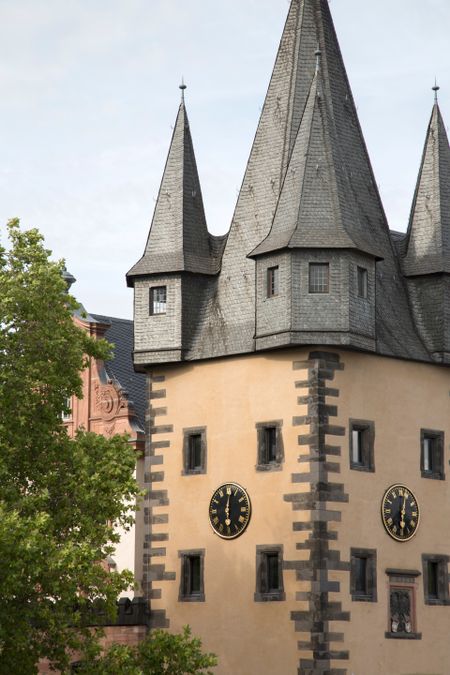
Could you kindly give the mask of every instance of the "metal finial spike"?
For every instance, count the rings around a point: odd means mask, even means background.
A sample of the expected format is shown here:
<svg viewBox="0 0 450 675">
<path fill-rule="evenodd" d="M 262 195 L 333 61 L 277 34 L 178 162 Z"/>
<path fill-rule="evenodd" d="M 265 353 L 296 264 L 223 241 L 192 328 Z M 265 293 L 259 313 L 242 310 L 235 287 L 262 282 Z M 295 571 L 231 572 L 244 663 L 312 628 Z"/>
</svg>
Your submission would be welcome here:
<svg viewBox="0 0 450 675">
<path fill-rule="evenodd" d="M 179 86 L 180 89 L 182 93 L 182 100 L 184 103 L 184 93 L 187 88 L 187 86 L 184 81 L 184 77 L 182 77 L 182 80 L 180 85 Z"/>
<path fill-rule="evenodd" d="M 438 100 L 438 91 L 440 90 L 440 86 L 437 84 L 437 80 L 435 77 L 435 84 L 432 88 L 432 89 L 435 93 L 435 101 L 437 104 Z"/>
</svg>

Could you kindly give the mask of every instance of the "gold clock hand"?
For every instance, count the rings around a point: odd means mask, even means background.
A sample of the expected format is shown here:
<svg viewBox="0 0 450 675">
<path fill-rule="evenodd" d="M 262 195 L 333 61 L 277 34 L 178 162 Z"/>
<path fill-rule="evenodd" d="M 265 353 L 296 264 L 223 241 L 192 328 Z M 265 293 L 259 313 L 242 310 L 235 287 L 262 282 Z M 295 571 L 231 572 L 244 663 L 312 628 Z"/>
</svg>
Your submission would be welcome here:
<svg viewBox="0 0 450 675">
<path fill-rule="evenodd" d="M 404 495 L 403 503 L 401 511 L 401 515 L 400 528 L 403 530 L 405 527 L 406 523 L 405 523 L 406 503 L 406 495 Z"/>
</svg>

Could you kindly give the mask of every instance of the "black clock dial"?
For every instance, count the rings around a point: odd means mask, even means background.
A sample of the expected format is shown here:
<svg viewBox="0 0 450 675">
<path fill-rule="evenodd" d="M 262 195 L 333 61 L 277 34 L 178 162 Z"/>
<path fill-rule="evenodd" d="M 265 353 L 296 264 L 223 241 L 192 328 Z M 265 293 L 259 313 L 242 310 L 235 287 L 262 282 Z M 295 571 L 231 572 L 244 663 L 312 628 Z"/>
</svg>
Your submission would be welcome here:
<svg viewBox="0 0 450 675">
<path fill-rule="evenodd" d="M 251 513 L 251 505 L 249 497 L 245 489 L 235 483 L 226 483 L 217 488 L 211 499 L 209 509 L 209 519 L 212 527 L 216 534 L 225 539 L 232 539 L 237 537 L 243 533 L 249 522 Z"/>
<path fill-rule="evenodd" d="M 383 523 L 389 535 L 398 541 L 407 541 L 412 538 L 418 529 L 420 514 L 418 503 L 413 493 L 405 486 L 401 484 L 397 484 L 390 487 L 386 492 L 383 498 L 381 509 Z"/>
</svg>

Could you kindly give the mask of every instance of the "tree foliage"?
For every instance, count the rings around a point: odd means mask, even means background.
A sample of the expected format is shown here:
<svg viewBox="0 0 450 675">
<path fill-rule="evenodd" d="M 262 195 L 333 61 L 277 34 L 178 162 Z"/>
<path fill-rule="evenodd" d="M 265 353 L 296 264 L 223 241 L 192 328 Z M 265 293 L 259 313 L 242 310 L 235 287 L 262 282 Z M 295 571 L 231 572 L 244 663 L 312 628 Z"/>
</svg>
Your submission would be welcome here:
<svg viewBox="0 0 450 675">
<path fill-rule="evenodd" d="M 217 658 L 212 653 L 203 653 L 201 641 L 197 638 L 191 636 L 190 628 L 186 626 L 181 634 L 172 634 L 162 630 L 153 631 L 136 647 L 121 645 L 113 645 L 105 654 L 86 660 L 78 672 L 88 675 L 161 675 L 213 675 L 208 669 L 217 665 Z"/>
<path fill-rule="evenodd" d="M 124 504 L 132 504 L 138 491 L 133 476 L 135 456 L 126 439 L 121 437 L 108 439 L 82 430 L 71 440 L 60 420 L 69 396 L 81 396 L 80 372 L 92 358 L 108 358 L 110 348 L 105 341 L 93 340 L 73 323 L 72 315 L 78 304 L 68 293 L 62 276 L 63 262 L 53 263 L 37 230 L 21 231 L 16 219 L 8 224 L 9 247 L 0 249 L 0 558 L 2 567 L 0 575 L 0 675 L 29 675 L 36 672 L 39 658 L 48 657 L 54 666 L 64 671 L 67 666 L 69 648 L 83 650 L 96 640 L 96 635 L 87 628 L 92 601 L 103 602 L 106 611 L 113 612 L 118 593 L 128 587 L 131 581 L 130 573 L 110 573 L 102 563 L 117 540 L 116 526 L 131 526 L 132 516 Z"/>
</svg>

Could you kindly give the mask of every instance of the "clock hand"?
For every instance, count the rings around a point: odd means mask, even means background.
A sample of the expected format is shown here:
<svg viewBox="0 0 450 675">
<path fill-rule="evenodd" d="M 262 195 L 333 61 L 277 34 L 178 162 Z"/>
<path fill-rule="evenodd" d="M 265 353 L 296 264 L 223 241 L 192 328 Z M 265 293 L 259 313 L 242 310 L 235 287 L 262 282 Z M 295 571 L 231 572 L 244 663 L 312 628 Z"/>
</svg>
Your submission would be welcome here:
<svg viewBox="0 0 450 675">
<path fill-rule="evenodd" d="M 403 530 L 405 527 L 406 523 L 405 523 L 406 503 L 406 496 L 405 494 L 403 501 L 403 505 L 401 511 L 401 515 L 400 528 Z"/>
<path fill-rule="evenodd" d="M 231 521 L 229 517 L 230 509 L 229 511 L 229 506 L 230 496 L 228 496 L 227 503 L 225 510 L 226 518 L 225 523 L 228 527 L 231 523 Z"/>
</svg>

